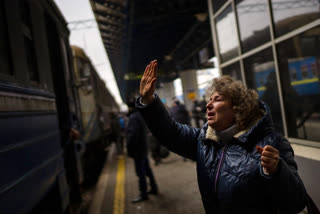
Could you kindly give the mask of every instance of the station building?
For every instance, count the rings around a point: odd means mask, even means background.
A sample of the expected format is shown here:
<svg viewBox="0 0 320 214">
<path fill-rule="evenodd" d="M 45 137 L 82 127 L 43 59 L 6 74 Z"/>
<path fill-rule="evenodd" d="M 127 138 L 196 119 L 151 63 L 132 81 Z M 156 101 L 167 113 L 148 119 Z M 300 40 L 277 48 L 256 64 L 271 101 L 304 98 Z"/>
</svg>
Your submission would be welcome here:
<svg viewBox="0 0 320 214">
<path fill-rule="evenodd" d="M 296 160 L 299 166 L 299 172 L 309 193 L 320 207 L 320 189 L 316 182 L 320 177 L 319 170 L 313 170 L 320 167 L 320 86 L 319 78 L 320 72 L 320 2 L 316 0 L 271 0 L 267 1 L 255 0 L 208 0 L 209 14 L 214 50 L 218 59 L 220 74 L 225 75 L 230 75 L 234 78 L 243 81 L 248 87 L 257 90 L 260 99 L 264 100 L 270 107 L 276 130 L 283 134 L 291 143 L 295 152 Z"/>
</svg>

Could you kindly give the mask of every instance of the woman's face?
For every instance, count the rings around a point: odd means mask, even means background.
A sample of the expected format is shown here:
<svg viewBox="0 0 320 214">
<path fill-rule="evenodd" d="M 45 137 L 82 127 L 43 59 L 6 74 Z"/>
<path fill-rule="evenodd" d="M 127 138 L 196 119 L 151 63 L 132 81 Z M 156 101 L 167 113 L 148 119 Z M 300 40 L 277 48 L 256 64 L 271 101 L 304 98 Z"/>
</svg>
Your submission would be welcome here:
<svg viewBox="0 0 320 214">
<path fill-rule="evenodd" d="M 207 104 L 206 106 L 207 110 L 207 115 L 208 125 L 212 127 L 213 129 L 217 131 L 221 131 L 226 129 L 233 125 L 235 122 L 234 112 L 232 104 L 231 99 L 225 96 L 220 95 L 218 92 L 214 92 L 210 98 L 210 100 Z"/>
</svg>

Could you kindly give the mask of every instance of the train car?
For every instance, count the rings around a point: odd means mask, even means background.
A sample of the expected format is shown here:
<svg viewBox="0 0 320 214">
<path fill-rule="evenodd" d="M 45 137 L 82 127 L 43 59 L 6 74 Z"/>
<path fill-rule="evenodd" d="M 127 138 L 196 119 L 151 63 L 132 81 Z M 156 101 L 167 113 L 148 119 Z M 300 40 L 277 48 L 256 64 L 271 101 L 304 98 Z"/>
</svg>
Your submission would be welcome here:
<svg viewBox="0 0 320 214">
<path fill-rule="evenodd" d="M 70 213 L 70 204 L 81 201 L 76 163 L 76 153 L 73 141 L 70 137 L 70 130 L 74 123 L 72 116 L 76 109 L 75 98 L 70 85 L 72 64 L 70 60 L 72 60 L 70 48 L 68 41 L 69 32 L 65 20 L 52 0 L 43 1 L 31 0 L 5 0 L 0 2 L 0 83 L 0 162 L 1 166 L 0 191 L 0 213 L 12 213 L 16 214 L 23 213 Z"/>
<path fill-rule="evenodd" d="M 290 59 L 288 62 L 288 67 L 290 78 L 290 84 L 299 96 L 306 97 L 310 97 L 320 94 L 320 84 L 319 80 L 320 72 L 320 60 L 315 57 L 309 57 L 305 58 L 300 58 Z M 268 62 L 266 63 L 257 65 L 254 70 L 255 70 L 255 82 L 259 96 L 262 97 L 266 89 L 267 80 L 272 81 L 270 77 L 275 76 L 275 70 L 273 62 Z"/>
<path fill-rule="evenodd" d="M 80 118 L 83 132 L 83 138 L 85 145 L 85 151 L 82 160 L 85 173 L 84 176 L 85 181 L 91 182 L 91 178 L 94 178 L 101 164 L 105 147 L 109 145 L 109 136 L 112 131 L 111 128 L 111 122 L 110 113 L 119 113 L 119 107 L 106 87 L 105 83 L 99 76 L 92 65 L 90 60 L 82 49 L 76 46 L 72 46 L 74 73 L 74 90 L 78 97 L 77 108 L 80 113 L 79 118 Z"/>
<path fill-rule="evenodd" d="M 320 68 L 320 60 L 315 57 L 306 57 L 308 58 L 304 58 L 292 59 L 290 60 L 288 65 L 290 74 L 290 80 L 291 84 L 294 88 L 296 90 L 297 94 L 301 96 L 306 95 L 316 95 L 320 94 L 319 74 Z"/>
</svg>

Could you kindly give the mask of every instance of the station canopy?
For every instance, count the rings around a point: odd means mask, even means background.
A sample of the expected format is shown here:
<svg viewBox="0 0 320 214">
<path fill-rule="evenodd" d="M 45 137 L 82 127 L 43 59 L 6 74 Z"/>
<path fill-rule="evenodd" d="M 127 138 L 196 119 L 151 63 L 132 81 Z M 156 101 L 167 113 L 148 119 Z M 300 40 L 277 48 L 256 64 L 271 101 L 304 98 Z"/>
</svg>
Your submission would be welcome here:
<svg viewBox="0 0 320 214">
<path fill-rule="evenodd" d="M 172 81 L 178 77 L 180 72 L 190 69 L 198 69 L 212 66 L 206 61 L 214 55 L 213 50 L 208 10 L 207 0 L 170 0 L 166 1 L 162 0 L 90 0 L 91 6 L 95 16 L 105 48 L 111 64 L 120 92 L 122 98 L 125 102 L 129 96 L 133 96 L 138 91 L 140 79 L 147 64 L 154 59 L 158 59 L 159 70 L 157 84 L 157 88 L 161 82 Z"/>
</svg>

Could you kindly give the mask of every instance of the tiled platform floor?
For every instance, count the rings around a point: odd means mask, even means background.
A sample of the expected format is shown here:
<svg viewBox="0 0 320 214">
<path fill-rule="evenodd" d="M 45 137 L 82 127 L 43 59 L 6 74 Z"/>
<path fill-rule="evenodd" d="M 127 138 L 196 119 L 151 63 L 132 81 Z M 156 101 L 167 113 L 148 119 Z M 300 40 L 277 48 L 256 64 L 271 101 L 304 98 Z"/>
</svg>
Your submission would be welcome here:
<svg viewBox="0 0 320 214">
<path fill-rule="evenodd" d="M 138 196 L 138 180 L 135 172 L 133 159 L 125 157 L 125 172 L 123 206 L 124 206 L 123 212 L 114 210 L 114 203 L 123 203 L 120 201 L 114 201 L 115 195 L 116 183 L 117 179 L 116 176 L 118 168 L 118 158 L 115 154 L 115 149 L 112 147 L 109 152 L 108 159 L 102 172 L 97 185 L 95 195 L 91 204 L 89 214 L 123 214 L 121 213 L 130 214 L 184 214 L 200 214 L 204 212 L 198 187 L 196 175 L 196 166 L 195 162 L 189 160 L 185 161 L 180 157 L 172 153 L 170 154 L 168 158 L 164 159 L 160 165 L 155 166 L 153 161 L 150 157 L 150 163 L 159 187 L 159 195 L 150 195 L 149 200 L 135 204 L 130 203 L 132 199 Z"/>
</svg>

